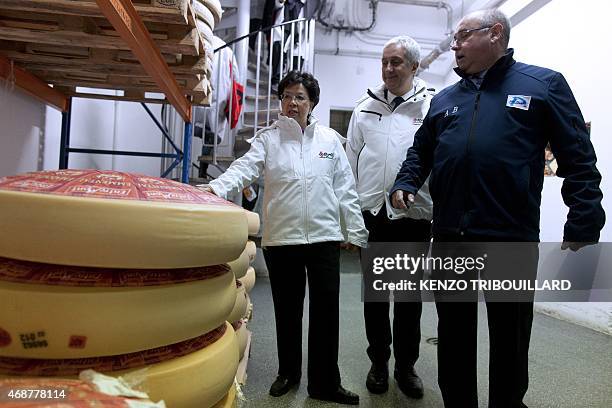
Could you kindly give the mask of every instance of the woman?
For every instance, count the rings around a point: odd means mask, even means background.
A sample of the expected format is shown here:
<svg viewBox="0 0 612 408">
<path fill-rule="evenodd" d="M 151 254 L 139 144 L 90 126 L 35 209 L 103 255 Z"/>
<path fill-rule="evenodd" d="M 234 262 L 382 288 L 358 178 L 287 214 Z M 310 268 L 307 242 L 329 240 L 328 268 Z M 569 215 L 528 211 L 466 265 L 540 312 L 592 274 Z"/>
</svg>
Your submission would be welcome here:
<svg viewBox="0 0 612 408">
<path fill-rule="evenodd" d="M 278 376 L 270 388 L 270 396 L 281 396 L 299 384 L 301 376 L 301 343 L 303 304 L 307 278 L 309 288 L 308 393 L 312 398 L 354 405 L 359 403 L 359 396 L 341 387 L 338 362 L 339 308 L 339 264 L 340 244 L 343 240 L 363 248 L 367 243 L 367 235 L 360 209 L 353 176 L 338 134 L 334 130 L 320 125 L 310 115 L 319 100 L 319 82 L 310 74 L 292 70 L 279 84 L 278 93 L 281 103 L 282 113 L 275 123 L 257 133 L 248 152 L 233 163 L 225 173 L 209 184 L 215 194 L 223 197 L 239 191 L 265 173 L 262 247 L 268 268 L 275 313 L 279 365 Z M 346 226 L 341 227 L 341 216 Z"/>
</svg>

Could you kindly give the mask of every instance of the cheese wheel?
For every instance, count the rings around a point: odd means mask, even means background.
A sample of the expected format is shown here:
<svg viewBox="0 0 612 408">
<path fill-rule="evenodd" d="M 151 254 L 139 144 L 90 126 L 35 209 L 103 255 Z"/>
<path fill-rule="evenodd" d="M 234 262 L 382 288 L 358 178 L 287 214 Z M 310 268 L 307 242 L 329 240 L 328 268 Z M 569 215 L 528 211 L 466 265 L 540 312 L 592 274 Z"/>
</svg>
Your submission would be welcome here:
<svg viewBox="0 0 612 408">
<path fill-rule="evenodd" d="M 121 354 L 144 350 L 175 343 L 201 335 L 222 324 L 236 304 L 236 289 L 234 276 L 226 265 L 176 270 L 162 270 L 157 272 L 134 270 L 115 270 L 59 266 L 0 259 L 0 356 L 31 358 L 74 358 Z"/>
<path fill-rule="evenodd" d="M 253 305 L 250 298 L 249 294 L 247 292 L 246 296 L 246 300 L 247 306 L 245 314 L 243 317 L 246 321 L 250 321 L 252 318 L 253 309 Z"/>
<path fill-rule="evenodd" d="M 249 256 L 250 262 L 253 262 L 256 256 L 256 252 L 257 248 L 255 242 L 254 242 L 250 240 L 246 242 L 246 250 Z"/>
<path fill-rule="evenodd" d="M 246 274 L 241 278 L 239 280 L 245 287 L 246 292 L 248 293 L 251 291 L 255 284 L 256 279 L 256 275 L 255 271 L 253 267 L 249 267 L 247 270 Z"/>
<path fill-rule="evenodd" d="M 223 10 L 219 0 L 197 0 L 193 3 L 200 3 L 207 7 L 212 13 L 213 17 L 214 15 L 215 24 L 218 24 L 222 18 Z"/>
<path fill-rule="evenodd" d="M 249 332 L 246 324 L 243 320 L 239 320 L 239 321 L 232 323 L 232 325 L 235 331 L 238 343 L 239 351 L 239 359 L 242 360 L 246 349 L 249 337 Z"/>
<path fill-rule="evenodd" d="M 243 250 L 247 237 L 247 221 L 243 209 L 222 199 L 191 186 L 159 178 L 109 171 L 81 170 L 61 170 L 30 173 L 19 176 L 0 178 L 0 257 L 56 264 L 98 267 L 150 269 L 178 268 L 221 264 L 237 258 Z"/>
<path fill-rule="evenodd" d="M 229 322 L 234 322 L 240 320 L 245 314 L 247 310 L 248 303 L 247 302 L 247 295 L 244 286 L 238 281 L 236 281 L 236 292 L 235 303 L 233 308 L 228 316 L 226 320 Z"/>
<path fill-rule="evenodd" d="M 249 236 L 252 236 L 258 233 L 260 226 L 260 219 L 259 214 L 249 211 L 245 211 L 247 216 L 248 228 L 248 232 Z"/>
<path fill-rule="evenodd" d="M 193 7 L 196 17 L 202 20 L 213 30 L 215 26 L 215 20 L 213 14 L 209 8 L 197 0 L 192 3 Z"/>
<path fill-rule="evenodd" d="M 249 267 L 250 259 L 249 255 L 247 251 L 246 246 L 245 249 L 242 253 L 239 258 L 233 261 L 227 263 L 234 274 L 235 278 L 238 279 L 242 278 L 246 274 Z"/>
<path fill-rule="evenodd" d="M 214 405 L 213 408 L 236 408 L 237 404 L 237 393 L 236 386 L 237 385 L 233 384 L 228 392 L 223 398 L 223 399 Z"/>
<path fill-rule="evenodd" d="M 233 383 L 238 364 L 238 343 L 232 326 L 226 323 L 218 328 L 200 337 L 172 345 L 142 352 L 112 357 L 101 357 L 89 359 L 55 360 L 23 359 L 0 357 L 0 375 L 9 376 L 47 376 L 76 377 L 81 370 L 90 369 L 115 377 L 120 376 L 135 389 L 147 393 L 150 399 L 154 401 L 164 400 L 168 407 L 187 408 L 211 407 L 225 397 Z"/>
</svg>

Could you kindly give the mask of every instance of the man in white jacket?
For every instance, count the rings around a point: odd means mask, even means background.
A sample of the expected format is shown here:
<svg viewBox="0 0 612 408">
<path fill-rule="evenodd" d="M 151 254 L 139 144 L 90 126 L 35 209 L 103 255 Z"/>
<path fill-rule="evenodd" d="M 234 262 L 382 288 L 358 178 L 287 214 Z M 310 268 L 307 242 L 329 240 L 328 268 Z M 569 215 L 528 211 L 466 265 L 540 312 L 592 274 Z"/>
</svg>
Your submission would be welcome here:
<svg viewBox="0 0 612 408">
<path fill-rule="evenodd" d="M 400 36 L 389 40 L 383 49 L 382 62 L 382 77 L 384 84 L 369 90 L 358 102 L 351 119 L 348 132 L 347 153 L 355 178 L 366 227 L 370 231 L 369 242 L 420 242 L 425 248 L 431 237 L 432 202 L 426 182 L 415 198 L 415 204 L 408 210 L 397 210 L 390 205 L 389 191 L 408 149 L 412 145 L 414 136 L 428 110 L 432 95 L 425 82 L 415 76 L 420 60 L 420 46 L 410 37 Z M 394 374 L 400 389 L 407 395 L 414 398 L 423 397 L 423 384 L 413 368 L 419 354 L 421 299 L 403 302 L 394 301 L 393 331 L 389 319 L 389 301 L 369 302 L 366 295 L 364 299 L 364 313 L 366 332 L 369 345 L 367 351 L 372 364 L 365 383 L 369 391 L 378 394 L 386 392 L 388 388 L 388 363 L 391 353 L 390 345 L 394 344 L 395 369 Z M 369 285 L 373 275 L 371 271 L 364 271 L 364 285 Z"/>
</svg>

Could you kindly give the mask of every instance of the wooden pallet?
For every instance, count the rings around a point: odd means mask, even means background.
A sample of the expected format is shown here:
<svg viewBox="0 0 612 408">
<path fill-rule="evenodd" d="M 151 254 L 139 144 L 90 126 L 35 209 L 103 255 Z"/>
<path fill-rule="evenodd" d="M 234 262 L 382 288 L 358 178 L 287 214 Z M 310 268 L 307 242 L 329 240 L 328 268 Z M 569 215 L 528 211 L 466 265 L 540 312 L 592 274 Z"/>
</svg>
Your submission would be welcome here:
<svg viewBox="0 0 612 408">
<path fill-rule="evenodd" d="M 135 57 L 127 45 L 102 14 L 94 0 L 0 0 L 0 53 L 22 68 L 56 87 L 62 87 L 72 96 L 86 96 L 75 87 L 86 87 L 124 90 L 125 97 L 116 99 L 152 101 L 144 94 L 149 92 L 156 93 L 161 91 Z M 143 21 L 180 87 L 186 94 L 191 96 L 194 104 L 208 104 L 210 68 L 201 37 L 196 28 L 195 19 L 189 0 L 132 0 Z"/>
</svg>

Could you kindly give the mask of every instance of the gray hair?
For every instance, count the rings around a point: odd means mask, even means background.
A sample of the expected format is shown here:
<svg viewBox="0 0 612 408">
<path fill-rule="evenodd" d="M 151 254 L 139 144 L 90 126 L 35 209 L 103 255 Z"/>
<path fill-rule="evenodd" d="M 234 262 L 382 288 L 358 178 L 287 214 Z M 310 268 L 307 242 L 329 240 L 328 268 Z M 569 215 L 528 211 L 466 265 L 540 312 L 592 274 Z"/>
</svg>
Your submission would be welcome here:
<svg viewBox="0 0 612 408">
<path fill-rule="evenodd" d="M 508 46 L 509 40 L 510 39 L 511 23 L 508 17 L 502 12 L 498 9 L 486 9 L 474 13 L 473 17 L 478 19 L 481 22 L 482 26 L 492 26 L 498 23 L 502 25 L 502 44 L 505 50 Z"/>
<path fill-rule="evenodd" d="M 390 39 L 384 46 L 395 45 L 401 46 L 404 50 L 405 57 L 409 64 L 419 64 L 420 60 L 420 46 L 415 40 L 408 36 L 397 36 Z"/>
</svg>

